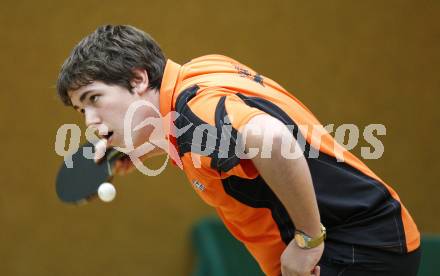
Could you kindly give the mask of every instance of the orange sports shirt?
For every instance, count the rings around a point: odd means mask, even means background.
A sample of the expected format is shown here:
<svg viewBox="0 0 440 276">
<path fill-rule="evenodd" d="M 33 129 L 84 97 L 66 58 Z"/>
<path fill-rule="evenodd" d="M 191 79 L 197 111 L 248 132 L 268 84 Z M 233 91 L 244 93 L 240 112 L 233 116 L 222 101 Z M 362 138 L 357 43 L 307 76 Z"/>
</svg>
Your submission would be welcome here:
<svg viewBox="0 0 440 276">
<path fill-rule="evenodd" d="M 219 55 L 208 55 L 194 59 L 182 66 L 168 59 L 160 90 L 160 112 L 164 117 L 172 111 L 177 115 L 165 123 L 170 146 L 178 151 L 170 151 L 171 157 L 179 163 L 197 194 L 208 204 L 215 208 L 218 214 L 231 233 L 245 245 L 267 275 L 280 275 L 280 257 L 286 246 L 294 237 L 295 226 L 284 207 L 259 174 L 249 159 L 244 159 L 236 149 L 237 140 L 242 138 L 241 128 L 255 115 L 268 114 L 278 119 L 291 129 L 297 141 L 303 141 L 304 152 L 312 178 L 322 222 L 327 227 L 327 240 L 341 243 L 372 247 L 404 254 L 419 248 L 420 236 L 416 225 L 394 190 L 376 175 L 362 162 L 349 152 L 344 150 L 325 130 L 307 107 L 273 80 L 259 74 L 250 68 L 230 58 Z M 344 162 L 337 161 L 342 157 Z"/>
</svg>

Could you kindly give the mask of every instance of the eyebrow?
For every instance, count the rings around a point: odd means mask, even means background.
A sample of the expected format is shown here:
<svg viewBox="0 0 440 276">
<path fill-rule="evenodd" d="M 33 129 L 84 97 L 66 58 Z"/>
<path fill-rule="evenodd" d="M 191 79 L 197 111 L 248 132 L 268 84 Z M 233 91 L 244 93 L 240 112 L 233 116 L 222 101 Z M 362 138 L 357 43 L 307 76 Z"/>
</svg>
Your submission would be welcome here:
<svg viewBox="0 0 440 276">
<path fill-rule="evenodd" d="M 90 90 L 89 90 L 83 93 L 80 97 L 80 101 L 82 104 L 84 100 L 87 96 L 89 94 L 96 91 L 97 90 L 92 89 Z M 79 107 L 74 105 L 73 104 L 73 108 L 77 110 L 79 109 Z"/>
<path fill-rule="evenodd" d="M 80 100 L 81 104 L 82 103 L 86 97 L 86 96 L 92 92 L 94 92 L 94 90 L 89 90 L 85 92 L 81 95 Z"/>
</svg>

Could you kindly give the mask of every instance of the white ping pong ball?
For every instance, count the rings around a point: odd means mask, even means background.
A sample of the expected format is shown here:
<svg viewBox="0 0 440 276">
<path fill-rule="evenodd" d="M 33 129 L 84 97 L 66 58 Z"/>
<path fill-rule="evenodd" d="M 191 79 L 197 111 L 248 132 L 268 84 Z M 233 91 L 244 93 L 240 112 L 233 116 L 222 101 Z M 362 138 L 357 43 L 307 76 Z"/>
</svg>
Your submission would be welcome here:
<svg viewBox="0 0 440 276">
<path fill-rule="evenodd" d="M 101 184 L 98 189 L 98 195 L 101 200 L 105 202 L 110 202 L 115 198 L 116 194 L 116 190 L 114 186 L 110 183 L 106 183 L 108 182 Z"/>
</svg>

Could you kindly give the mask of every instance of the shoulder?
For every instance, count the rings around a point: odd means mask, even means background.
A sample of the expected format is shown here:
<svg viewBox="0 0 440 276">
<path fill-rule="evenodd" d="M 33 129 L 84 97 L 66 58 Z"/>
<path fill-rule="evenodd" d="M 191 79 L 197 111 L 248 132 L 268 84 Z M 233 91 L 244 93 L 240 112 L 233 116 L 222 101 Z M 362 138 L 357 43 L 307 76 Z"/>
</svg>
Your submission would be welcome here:
<svg viewBox="0 0 440 276">
<path fill-rule="evenodd" d="M 179 92 L 175 104 L 175 110 L 177 114 L 181 115 L 186 122 L 190 122 L 197 125 L 206 124 L 214 126 L 220 129 L 225 124 L 230 124 L 237 130 L 249 121 L 253 117 L 259 114 L 266 114 L 263 111 L 250 105 L 240 97 L 240 94 L 222 87 L 205 87 L 197 85 L 193 85 Z"/>
</svg>

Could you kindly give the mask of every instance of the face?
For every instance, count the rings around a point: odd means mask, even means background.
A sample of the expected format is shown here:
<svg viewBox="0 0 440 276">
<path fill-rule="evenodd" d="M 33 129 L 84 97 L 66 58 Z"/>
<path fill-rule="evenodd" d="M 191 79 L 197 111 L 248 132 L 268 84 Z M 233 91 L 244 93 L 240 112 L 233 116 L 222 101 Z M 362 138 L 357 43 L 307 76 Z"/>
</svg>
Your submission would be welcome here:
<svg viewBox="0 0 440 276">
<path fill-rule="evenodd" d="M 130 105 L 137 101 L 142 100 L 147 101 L 158 109 L 159 103 L 159 93 L 154 90 L 134 90 L 131 94 L 126 88 L 115 85 L 108 85 L 99 81 L 95 81 L 76 90 L 69 91 L 68 93 L 74 108 L 83 114 L 85 121 L 87 127 L 93 127 L 99 130 L 103 130 L 108 129 L 108 135 L 101 135 L 101 137 L 106 138 L 109 146 L 126 147 L 126 141 L 124 141 L 124 118 Z M 159 114 L 150 106 L 143 106 L 137 109 L 132 118 L 132 124 L 130 128 L 133 144 L 135 148 L 143 144 L 149 140 L 151 134 L 154 129 L 151 124 L 136 131 L 132 129 L 148 118 L 158 118 Z"/>
</svg>

